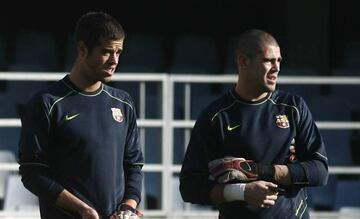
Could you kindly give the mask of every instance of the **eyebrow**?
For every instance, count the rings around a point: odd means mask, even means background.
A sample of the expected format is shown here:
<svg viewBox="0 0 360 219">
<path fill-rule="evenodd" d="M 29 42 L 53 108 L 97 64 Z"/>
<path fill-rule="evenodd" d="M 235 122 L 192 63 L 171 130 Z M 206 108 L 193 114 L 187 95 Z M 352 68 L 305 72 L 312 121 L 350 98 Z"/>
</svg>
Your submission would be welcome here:
<svg viewBox="0 0 360 219">
<path fill-rule="evenodd" d="M 265 61 L 269 61 L 273 60 L 282 61 L 282 57 L 274 58 L 270 58 L 264 57 L 263 60 Z"/>
</svg>

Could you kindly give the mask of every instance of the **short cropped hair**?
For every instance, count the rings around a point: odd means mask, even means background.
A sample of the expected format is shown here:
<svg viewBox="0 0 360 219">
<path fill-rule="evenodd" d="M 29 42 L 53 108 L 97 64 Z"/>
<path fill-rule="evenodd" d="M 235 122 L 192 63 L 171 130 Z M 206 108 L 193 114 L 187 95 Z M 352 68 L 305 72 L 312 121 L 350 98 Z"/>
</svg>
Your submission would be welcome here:
<svg viewBox="0 0 360 219">
<path fill-rule="evenodd" d="M 254 59 L 256 55 L 262 52 L 263 51 L 263 47 L 269 45 L 273 45 L 279 47 L 279 45 L 275 38 L 269 33 L 258 29 L 251 29 L 242 33 L 239 37 L 236 46 L 235 50 L 236 54 L 237 54 L 241 53 L 246 55 L 249 59 Z"/>
<path fill-rule="evenodd" d="M 80 17 L 76 23 L 75 34 L 75 38 L 76 42 L 83 41 L 87 48 L 91 51 L 95 47 L 100 44 L 100 40 L 104 39 L 109 40 L 122 40 L 125 38 L 125 34 L 123 28 L 119 22 L 114 18 L 110 15 L 104 12 L 88 12 Z"/>
</svg>

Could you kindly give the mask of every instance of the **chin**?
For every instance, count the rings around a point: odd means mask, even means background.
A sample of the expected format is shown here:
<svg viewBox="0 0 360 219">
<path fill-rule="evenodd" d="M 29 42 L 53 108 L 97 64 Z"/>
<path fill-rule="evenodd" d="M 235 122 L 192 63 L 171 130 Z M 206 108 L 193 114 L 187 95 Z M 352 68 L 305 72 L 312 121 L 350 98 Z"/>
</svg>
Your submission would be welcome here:
<svg viewBox="0 0 360 219">
<path fill-rule="evenodd" d="M 101 81 L 105 83 L 107 83 L 111 81 L 112 79 L 112 77 L 110 76 L 108 77 L 104 77 Z"/>
<path fill-rule="evenodd" d="M 276 86 L 266 86 L 265 88 L 265 92 L 274 92 L 276 88 Z"/>
</svg>

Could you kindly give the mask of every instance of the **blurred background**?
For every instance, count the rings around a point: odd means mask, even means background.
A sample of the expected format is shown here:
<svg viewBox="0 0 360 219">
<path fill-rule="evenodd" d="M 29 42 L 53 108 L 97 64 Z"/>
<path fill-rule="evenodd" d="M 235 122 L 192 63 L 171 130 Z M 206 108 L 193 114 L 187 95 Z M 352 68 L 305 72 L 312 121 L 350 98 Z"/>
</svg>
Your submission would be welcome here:
<svg viewBox="0 0 360 219">
<path fill-rule="evenodd" d="M 19 118 L 23 104 L 32 94 L 59 79 L 69 72 L 75 57 L 73 34 L 77 18 L 87 11 L 104 11 L 118 19 L 125 29 L 126 37 L 117 76 L 111 85 L 127 90 L 135 99 L 146 162 L 143 203 L 141 207 L 149 218 L 216 218 L 216 211 L 210 207 L 193 205 L 183 203 L 178 191 L 178 174 L 193 123 L 202 109 L 210 102 L 233 86 L 236 81 L 236 71 L 233 58 L 234 39 L 243 31 L 252 28 L 258 28 L 272 33 L 279 42 L 283 58 L 278 88 L 303 96 L 310 108 L 324 138 L 328 152 L 331 175 L 327 186 L 309 190 L 309 207 L 312 211 L 313 218 L 339 218 L 351 215 L 359 219 L 360 195 L 359 167 L 360 159 L 360 102 L 358 96 L 360 92 L 360 8 L 355 0 L 309 0 L 297 1 L 239 0 L 147 1 L 143 0 L 125 1 L 119 0 L 95 2 L 42 2 L 38 1 L 10 2 L 0 8 L 0 171 L 0 218 L 10 217 L 37 218 L 36 198 L 22 188 L 17 174 L 16 153 L 21 124 Z"/>
</svg>

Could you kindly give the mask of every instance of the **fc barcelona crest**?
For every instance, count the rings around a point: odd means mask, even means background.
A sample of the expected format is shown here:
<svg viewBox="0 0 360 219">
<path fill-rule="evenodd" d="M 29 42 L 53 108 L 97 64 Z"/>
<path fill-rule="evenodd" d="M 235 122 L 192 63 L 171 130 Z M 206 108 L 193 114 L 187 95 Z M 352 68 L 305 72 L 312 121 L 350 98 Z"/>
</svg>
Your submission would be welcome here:
<svg viewBox="0 0 360 219">
<path fill-rule="evenodd" d="M 277 115 L 276 118 L 276 123 L 279 128 L 289 128 L 290 124 L 289 126 L 289 121 L 286 115 Z"/>
<path fill-rule="evenodd" d="M 123 116 L 122 112 L 120 108 L 111 108 L 112 112 L 112 115 L 115 121 L 119 122 L 119 123 L 123 121 Z"/>
</svg>

